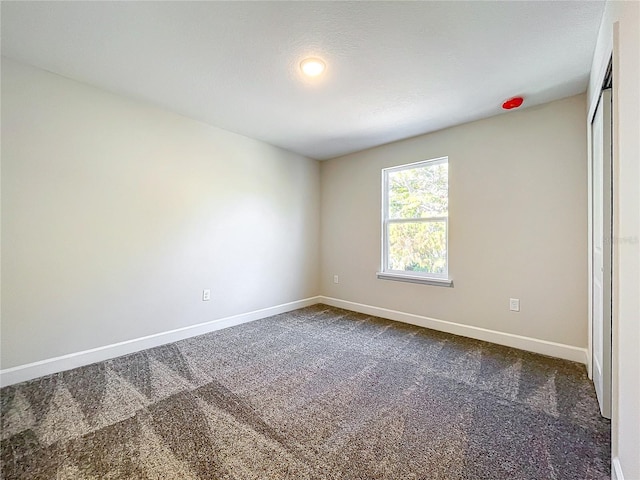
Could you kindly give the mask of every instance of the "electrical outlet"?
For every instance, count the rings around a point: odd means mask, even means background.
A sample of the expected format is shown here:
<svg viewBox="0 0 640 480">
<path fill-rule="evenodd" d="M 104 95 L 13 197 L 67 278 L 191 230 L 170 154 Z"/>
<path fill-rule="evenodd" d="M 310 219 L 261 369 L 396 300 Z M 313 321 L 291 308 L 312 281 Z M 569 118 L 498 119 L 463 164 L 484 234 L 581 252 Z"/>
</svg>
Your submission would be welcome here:
<svg viewBox="0 0 640 480">
<path fill-rule="evenodd" d="M 334 274 L 333 279 L 334 284 L 338 284 L 339 282 L 339 276 Z"/>
<path fill-rule="evenodd" d="M 211 298 L 211 293 L 210 289 L 204 289 L 202 295 L 202 301 L 209 301 Z"/>
<path fill-rule="evenodd" d="M 520 312 L 520 301 L 519 299 L 511 298 L 509 300 L 509 307 L 510 311 Z"/>
</svg>

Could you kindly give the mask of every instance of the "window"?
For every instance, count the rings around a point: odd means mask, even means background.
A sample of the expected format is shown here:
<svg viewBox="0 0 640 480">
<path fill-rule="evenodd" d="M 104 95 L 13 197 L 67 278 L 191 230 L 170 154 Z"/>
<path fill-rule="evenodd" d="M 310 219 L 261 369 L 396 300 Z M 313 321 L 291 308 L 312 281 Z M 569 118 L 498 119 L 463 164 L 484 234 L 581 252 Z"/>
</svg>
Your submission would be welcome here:
<svg viewBox="0 0 640 480">
<path fill-rule="evenodd" d="M 382 171 L 383 192 L 382 219 L 383 242 L 382 249 L 382 271 L 378 274 L 378 278 L 449 286 L 453 283 L 448 277 L 448 257 L 447 252 L 448 230 L 448 157 L 435 159 L 386 169 Z"/>
</svg>

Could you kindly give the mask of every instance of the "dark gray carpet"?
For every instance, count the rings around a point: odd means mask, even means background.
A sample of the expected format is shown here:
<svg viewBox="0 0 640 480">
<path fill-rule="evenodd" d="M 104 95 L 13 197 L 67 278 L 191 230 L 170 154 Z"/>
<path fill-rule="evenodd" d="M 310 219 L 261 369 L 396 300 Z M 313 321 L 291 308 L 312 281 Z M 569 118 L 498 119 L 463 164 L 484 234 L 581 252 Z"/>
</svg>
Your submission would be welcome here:
<svg viewBox="0 0 640 480">
<path fill-rule="evenodd" d="M 4 479 L 423 479 L 533 479 L 609 479 L 610 423 L 600 417 L 594 392 L 582 365 L 319 305 L 300 310 L 2 389 L 2 473 Z"/>
</svg>

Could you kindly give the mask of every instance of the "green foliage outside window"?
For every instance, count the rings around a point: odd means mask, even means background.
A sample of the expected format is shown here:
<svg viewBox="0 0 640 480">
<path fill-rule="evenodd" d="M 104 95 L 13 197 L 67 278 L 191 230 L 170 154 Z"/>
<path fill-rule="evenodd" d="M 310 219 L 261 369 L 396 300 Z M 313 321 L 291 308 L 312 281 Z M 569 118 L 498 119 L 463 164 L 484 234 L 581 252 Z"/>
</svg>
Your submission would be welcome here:
<svg viewBox="0 0 640 480">
<path fill-rule="evenodd" d="M 447 274 L 447 227 L 448 205 L 448 164 L 444 161 L 396 171 L 389 171 L 388 176 L 388 223 L 387 227 L 388 243 L 388 270 L 442 274 Z"/>
</svg>

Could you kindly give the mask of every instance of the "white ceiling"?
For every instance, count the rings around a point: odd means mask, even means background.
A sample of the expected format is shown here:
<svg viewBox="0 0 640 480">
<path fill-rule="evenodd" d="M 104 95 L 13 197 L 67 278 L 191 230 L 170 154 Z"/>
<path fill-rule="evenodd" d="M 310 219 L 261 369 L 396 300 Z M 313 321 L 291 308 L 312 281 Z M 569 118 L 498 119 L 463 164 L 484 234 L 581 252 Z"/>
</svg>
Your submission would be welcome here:
<svg viewBox="0 0 640 480">
<path fill-rule="evenodd" d="M 502 101 L 516 94 L 525 96 L 525 108 L 585 91 L 604 1 L 597 1 L 343 2 L 2 2 L 2 54 L 121 94 L 148 101 L 187 116 L 318 159 L 329 158 L 500 113 Z M 306 56 L 319 56 L 327 62 L 327 73 L 315 81 L 302 78 L 297 65 Z"/>
</svg>

